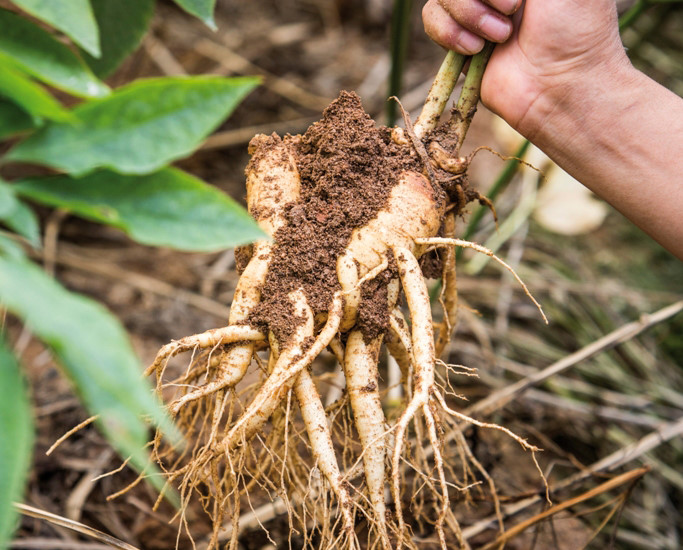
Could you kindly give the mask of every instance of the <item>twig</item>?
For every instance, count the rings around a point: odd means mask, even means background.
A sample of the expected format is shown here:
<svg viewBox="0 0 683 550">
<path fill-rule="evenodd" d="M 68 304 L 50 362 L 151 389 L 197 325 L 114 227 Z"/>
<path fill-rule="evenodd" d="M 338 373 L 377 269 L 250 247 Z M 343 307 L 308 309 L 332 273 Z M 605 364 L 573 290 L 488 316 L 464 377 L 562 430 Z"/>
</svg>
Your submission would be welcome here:
<svg viewBox="0 0 683 550">
<path fill-rule="evenodd" d="M 257 134 L 270 134 L 274 132 L 282 135 L 286 133 L 293 133 L 302 131 L 309 127 L 316 119 L 309 117 L 305 117 L 277 123 L 271 123 L 240 128 L 216 133 L 208 137 L 206 141 L 200 146 L 200 150 L 210 150 L 230 147 L 247 143 Z"/>
<path fill-rule="evenodd" d="M 664 420 L 650 415 L 633 413 L 614 406 L 594 405 L 562 397 L 558 395 L 538 390 L 532 388 L 526 391 L 524 398 L 541 403 L 547 406 L 561 409 L 569 411 L 573 414 L 583 415 L 592 420 L 596 417 L 605 419 L 616 422 L 624 423 L 651 428 L 655 428 L 661 425 Z"/>
<path fill-rule="evenodd" d="M 220 64 L 226 70 L 242 74 L 250 73 L 260 75 L 264 77 L 263 85 L 275 93 L 284 97 L 309 110 L 321 111 L 330 103 L 330 99 L 312 93 L 284 78 L 278 77 L 256 65 L 227 47 L 207 39 L 202 39 L 195 44 L 196 51 Z"/>
<path fill-rule="evenodd" d="M 584 493 L 552 507 L 518 524 L 506 531 L 492 542 L 482 547 L 482 550 L 491 550 L 499 547 L 507 542 L 531 526 L 541 521 L 571 507 L 628 483 L 633 483 L 650 471 L 649 467 L 645 466 L 627 472 L 605 482 L 589 490 Z"/>
<path fill-rule="evenodd" d="M 95 487 L 95 482 L 94 478 L 100 474 L 106 465 L 115 454 L 112 448 L 107 447 L 101 452 L 99 457 L 94 462 L 92 468 L 85 472 L 73 489 L 66 500 L 64 507 L 66 511 L 66 516 L 73 521 L 80 521 L 84 504 L 88 496 Z"/>
<path fill-rule="evenodd" d="M 183 301 L 199 310 L 209 313 L 223 319 L 229 316 L 229 308 L 218 302 L 209 298 L 174 286 L 154 278 L 134 272 L 125 270 L 112 263 L 104 263 L 100 261 L 92 261 L 85 259 L 75 252 L 67 249 L 63 245 L 55 261 L 59 264 L 114 279 L 120 280 L 133 287 L 169 298 Z M 40 257 L 40 253 L 32 251 L 32 255 Z"/>
<path fill-rule="evenodd" d="M 674 422 L 663 424 L 659 429 L 652 432 L 638 441 L 615 452 L 595 463 L 588 468 L 569 477 L 552 488 L 553 493 L 566 489 L 581 482 L 598 473 L 612 471 L 652 450 L 662 444 L 674 438 L 683 434 L 683 417 Z M 544 496 L 538 494 L 506 507 L 504 513 L 505 517 L 510 517 L 543 500 Z M 490 516 L 463 530 L 463 535 L 466 539 L 471 538 L 484 531 L 498 520 L 495 516 Z"/>
<path fill-rule="evenodd" d="M 44 269 L 50 277 L 55 277 L 55 266 L 57 261 L 59 238 L 59 233 L 61 229 L 62 222 L 66 219 L 69 213 L 66 209 L 60 208 L 56 208 L 50 215 L 46 223 L 44 239 L 44 246 L 42 252 Z"/>
<path fill-rule="evenodd" d="M 40 550 L 103 550 L 111 547 L 105 544 L 84 542 L 68 541 L 57 538 L 51 538 L 35 537 L 33 538 L 27 538 L 20 540 L 15 540 L 10 543 L 8 548 L 15 549 Z"/>
<path fill-rule="evenodd" d="M 22 514 L 31 517 L 44 520 L 55 525 L 63 527 L 90 537 L 103 543 L 111 547 L 123 550 L 138 550 L 137 548 L 121 540 L 86 525 L 34 507 L 19 503 L 14 503 L 14 507 Z"/>
<path fill-rule="evenodd" d="M 605 336 L 549 366 L 544 369 L 492 394 L 468 408 L 465 412 L 468 416 L 476 414 L 488 415 L 504 406 L 529 387 L 534 386 L 592 356 L 602 351 L 609 349 L 634 337 L 651 327 L 668 319 L 683 311 L 683 299 L 652 314 L 643 314 L 639 320 L 627 324 L 613 331 Z"/>
<path fill-rule="evenodd" d="M 165 75 L 187 75 L 188 73 L 173 55 L 166 45 L 155 37 L 150 32 L 143 43 L 143 48 L 150 58 L 161 70 Z"/>
</svg>

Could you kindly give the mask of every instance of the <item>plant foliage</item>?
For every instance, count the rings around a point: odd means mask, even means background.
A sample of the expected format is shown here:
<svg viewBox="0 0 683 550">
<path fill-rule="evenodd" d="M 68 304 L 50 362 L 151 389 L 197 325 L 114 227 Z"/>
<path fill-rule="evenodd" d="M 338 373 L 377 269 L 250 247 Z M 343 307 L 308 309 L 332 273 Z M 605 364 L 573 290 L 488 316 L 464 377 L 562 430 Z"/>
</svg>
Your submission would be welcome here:
<svg viewBox="0 0 683 550">
<path fill-rule="evenodd" d="M 39 221 L 30 203 L 62 208 L 72 214 L 116 227 L 141 244 L 197 251 L 213 251 L 242 244 L 265 236 L 243 208 L 215 188 L 167 164 L 192 153 L 258 83 L 256 78 L 174 77 L 139 80 L 112 91 L 101 79 L 110 74 L 140 43 L 150 23 L 155 0 L 12 0 L 14 9 L 0 9 L 0 138 L 13 140 L 0 160 L 0 169 L 14 162 L 38 164 L 56 170 L 59 174 L 13 181 L 0 179 L 0 271 L 0 309 L 16 316 L 45 344 L 71 380 L 75 389 L 111 444 L 138 469 L 150 473 L 146 445 L 149 421 L 174 440 L 175 428 L 141 377 L 141 367 L 122 325 L 111 313 L 90 299 L 67 290 L 27 258 L 25 247 L 41 248 Z M 7 545 L 16 522 L 11 502 L 21 499 L 30 461 L 33 433 L 29 402 L 17 359 L 1 337 L 0 342 L 0 549 Z M 181 8 L 212 26 L 215 0 L 175 0 Z M 74 98 L 66 102 L 64 93 Z"/>
</svg>

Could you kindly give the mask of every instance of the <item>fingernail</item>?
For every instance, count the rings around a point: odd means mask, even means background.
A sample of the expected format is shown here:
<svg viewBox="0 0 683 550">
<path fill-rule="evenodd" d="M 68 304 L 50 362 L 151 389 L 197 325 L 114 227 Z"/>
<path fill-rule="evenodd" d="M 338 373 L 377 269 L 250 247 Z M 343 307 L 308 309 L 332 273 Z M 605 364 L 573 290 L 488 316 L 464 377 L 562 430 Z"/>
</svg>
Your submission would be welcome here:
<svg viewBox="0 0 683 550">
<path fill-rule="evenodd" d="M 464 53 L 473 54 L 479 51 L 483 48 L 484 44 L 484 40 L 480 37 L 470 33 L 466 31 L 462 31 L 458 37 L 457 42 L 460 47 L 464 52 Z"/>
<path fill-rule="evenodd" d="M 496 7 L 500 12 L 507 14 L 511 14 L 515 12 L 517 8 L 519 0 L 502 0 Z"/>
<path fill-rule="evenodd" d="M 485 14 L 480 21 L 479 28 L 490 40 L 497 41 L 503 41 L 507 39 L 511 30 L 511 26 L 510 22 L 489 14 Z"/>
</svg>

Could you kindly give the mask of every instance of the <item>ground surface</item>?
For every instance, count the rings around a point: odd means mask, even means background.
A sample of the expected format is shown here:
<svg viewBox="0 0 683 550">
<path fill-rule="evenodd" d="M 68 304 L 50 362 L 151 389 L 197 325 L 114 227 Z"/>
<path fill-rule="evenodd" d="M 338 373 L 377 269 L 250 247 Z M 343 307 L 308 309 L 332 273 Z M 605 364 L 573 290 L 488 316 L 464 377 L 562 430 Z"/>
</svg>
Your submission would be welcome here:
<svg viewBox="0 0 683 550">
<path fill-rule="evenodd" d="M 258 132 L 300 133 L 342 89 L 357 90 L 369 112 L 381 119 L 389 67 L 387 2 L 300 0 L 239 2 L 219 0 L 216 35 L 169 5 L 159 4 L 151 36 L 111 81 L 115 86 L 135 77 L 177 73 L 265 74 L 265 85 L 251 95 L 202 150 L 178 164 L 242 201 L 248 139 Z M 526 217 L 501 250 L 548 310 L 552 325 L 544 328 L 523 295 L 498 269 L 488 265 L 474 277 L 475 260 L 465 253 L 459 284 L 464 307 L 448 361 L 479 368 L 480 380 L 466 379 L 458 390 L 472 402 L 579 349 L 620 326 L 683 297 L 683 267 L 617 215 L 612 212 L 600 228 L 587 235 L 561 237 L 547 232 Z M 680 316 L 610 351 L 604 352 L 516 399 L 492 417 L 547 450 L 539 459 L 551 485 L 651 432 L 663 422 L 680 421 L 683 404 L 683 320 Z M 224 324 L 236 279 L 233 253 L 187 254 L 135 245 L 115 230 L 42 210 L 43 223 L 59 237 L 46 243 L 44 262 L 70 288 L 101 300 L 124 322 L 145 365 L 149 363 L 160 346 L 173 339 Z M 91 524 L 145 550 L 173 548 L 178 526 L 168 524 L 172 511 L 152 512 L 153 492 L 143 486 L 109 503 L 104 499 L 135 477 L 128 471 L 90 484 L 91 478 L 120 464 L 118 459 L 94 429 L 81 430 L 49 458 L 43 453 L 56 437 L 87 417 L 46 352 L 12 325 L 31 381 L 39 434 L 26 503 Z M 677 548 L 681 530 L 683 442 L 679 438 L 621 469 L 618 474 L 647 462 L 653 469 L 631 493 L 620 519 L 616 548 Z M 543 489 L 533 464 L 511 441 L 488 432 L 470 430 L 465 433 L 479 461 L 491 472 L 507 505 Z M 581 548 L 606 517 L 625 486 L 545 522 L 509 544 L 510 548 Z M 628 36 L 639 65 L 654 70 L 654 75 L 681 94 L 682 68 L 668 51 L 680 47 L 681 10 L 639 26 Z M 417 108 L 444 54 L 422 35 L 417 8 L 402 100 L 409 111 Z M 15 548 L 89 548 L 75 534 L 34 519 L 23 519 Z M 492 114 L 481 112 L 468 139 L 469 148 L 485 143 L 506 154 L 512 151 L 491 129 Z M 472 183 L 485 192 L 503 163 L 483 152 L 472 165 Z M 459 505 L 465 526 L 491 514 L 491 502 L 479 502 L 475 491 L 472 506 Z M 523 201 L 523 187 L 517 181 L 501 198 L 498 208 L 502 219 Z M 265 523 L 278 547 L 287 545 L 287 523 L 281 516 Z M 243 548 L 263 548 L 272 543 L 260 529 L 252 529 L 242 535 Z M 600 484 L 603 478 L 595 478 L 552 497 L 557 504 Z M 200 509 L 190 517 L 197 541 L 210 529 Z M 475 239 L 483 242 L 496 232 L 487 217 Z M 426 549 L 436 543 L 428 525 L 418 532 Z M 612 522 L 594 548 L 604 548 L 612 531 Z M 492 536 L 489 531 L 471 539 L 474 548 Z M 528 510 L 527 517 L 543 510 L 540 504 Z M 180 537 L 178 547 L 190 548 L 187 538 Z"/>
</svg>

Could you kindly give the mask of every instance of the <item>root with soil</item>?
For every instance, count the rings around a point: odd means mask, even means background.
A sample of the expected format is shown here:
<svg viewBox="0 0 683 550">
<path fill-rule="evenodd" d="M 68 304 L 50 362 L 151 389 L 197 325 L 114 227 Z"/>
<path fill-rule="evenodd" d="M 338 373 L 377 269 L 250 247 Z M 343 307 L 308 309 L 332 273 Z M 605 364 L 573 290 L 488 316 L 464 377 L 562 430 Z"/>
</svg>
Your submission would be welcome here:
<svg viewBox="0 0 683 550">
<path fill-rule="evenodd" d="M 472 468 L 493 485 L 460 436 L 455 450 L 443 447 L 444 424 L 457 431 L 459 421 L 475 422 L 456 412 L 446 399 L 454 397 L 448 372 L 440 374 L 436 366 L 454 328 L 457 314 L 454 246 L 467 246 L 492 256 L 484 247 L 455 239 L 455 220 L 470 200 L 486 201 L 467 186 L 467 159 L 457 156 L 476 105 L 486 53 L 473 61 L 450 123 L 436 125 L 453 86 L 443 78 L 455 79 L 462 65 L 449 53 L 415 129 L 406 117 L 406 130 L 379 128 L 363 110 L 356 94 L 343 92 L 323 113 L 323 117 L 302 136 L 256 136 L 250 143 L 251 160 L 246 170 L 248 210 L 272 238 L 236 251 L 240 275 L 227 326 L 178 340 L 162 348 L 147 374 L 156 374 L 158 391 L 173 387 L 177 393 L 168 407 L 191 444 L 182 449 L 169 448 L 156 439 L 153 453 L 171 482 L 178 480 L 184 506 L 196 495 L 216 526 L 209 547 L 218 545 L 222 522 L 229 516 L 232 526 L 231 548 L 236 548 L 240 512 L 257 489 L 282 498 L 289 510 L 291 537 L 298 532 L 304 546 L 314 543 L 326 547 L 415 547 L 411 531 L 430 523 L 444 549 L 455 539 L 464 547 L 457 521 L 448 503 L 476 479 Z M 386 418 L 382 403 L 378 362 L 383 342 L 400 365 L 406 402 L 393 423 Z M 312 362 L 328 347 L 342 366 L 347 386 L 341 400 L 324 409 L 311 368 Z M 443 276 L 443 322 L 434 325 L 424 276 Z M 169 358 L 185 351 L 199 352 L 183 374 L 171 382 L 164 380 Z M 255 360 L 264 378 L 248 384 L 244 377 Z M 476 424 L 509 432 L 525 449 L 537 449 L 503 428 L 489 424 Z M 366 516 L 368 529 L 362 544 L 359 534 L 361 516 Z M 403 318 L 400 295 L 404 294 L 411 325 Z M 354 484 L 354 473 L 362 462 L 362 484 Z M 462 475 L 455 475 L 455 461 L 461 463 Z M 405 443 L 412 428 L 416 443 Z M 181 525 L 189 530 L 181 509 Z"/>
</svg>

